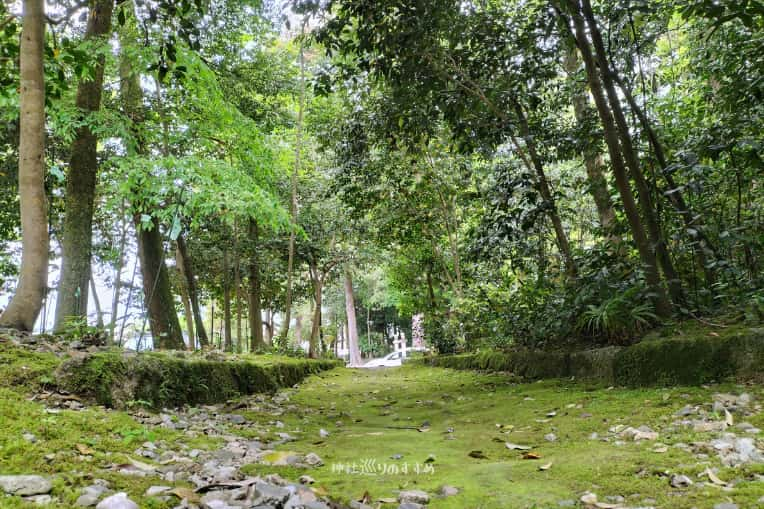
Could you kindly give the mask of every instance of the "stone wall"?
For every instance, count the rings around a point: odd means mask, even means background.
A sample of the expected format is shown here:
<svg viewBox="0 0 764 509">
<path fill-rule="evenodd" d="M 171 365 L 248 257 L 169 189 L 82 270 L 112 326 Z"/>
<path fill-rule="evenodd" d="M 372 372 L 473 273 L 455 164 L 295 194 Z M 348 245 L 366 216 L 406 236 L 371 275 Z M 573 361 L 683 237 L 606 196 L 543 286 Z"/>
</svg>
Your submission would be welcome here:
<svg viewBox="0 0 764 509">
<path fill-rule="evenodd" d="M 309 375 L 343 365 L 340 361 L 299 359 L 262 364 L 243 360 L 212 360 L 188 358 L 167 353 L 127 353 L 110 351 L 76 356 L 63 362 L 56 371 L 56 382 L 59 388 L 92 399 L 108 407 L 123 408 L 132 404 L 139 404 L 156 408 L 201 404 L 219 403 L 238 396 L 260 392 L 270 392 L 296 384 Z"/>
<path fill-rule="evenodd" d="M 754 379 L 764 378 L 764 328 L 746 328 L 722 335 L 680 337 L 646 340 L 628 347 L 608 347 L 581 351 L 565 352 L 530 350 L 519 350 L 504 352 L 485 352 L 431 357 L 423 361 L 428 364 L 447 368 L 510 372 L 529 380 L 549 378 L 570 378 L 600 381 L 604 383 L 627 386 L 679 385 L 696 385 L 725 378 Z"/>
</svg>

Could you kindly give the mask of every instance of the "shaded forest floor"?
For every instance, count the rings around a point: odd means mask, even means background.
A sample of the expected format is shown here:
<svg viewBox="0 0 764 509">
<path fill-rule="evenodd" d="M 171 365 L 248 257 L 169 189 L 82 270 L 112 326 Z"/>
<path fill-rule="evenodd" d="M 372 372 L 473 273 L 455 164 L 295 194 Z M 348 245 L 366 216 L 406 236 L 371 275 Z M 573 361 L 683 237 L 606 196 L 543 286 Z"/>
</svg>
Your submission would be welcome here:
<svg viewBox="0 0 764 509">
<path fill-rule="evenodd" d="M 421 490 L 429 496 L 429 506 L 437 509 L 583 506 L 580 498 L 604 507 L 711 508 L 729 502 L 743 508 L 760 506 L 764 491 L 764 458 L 759 450 L 759 428 L 764 428 L 764 391 L 760 386 L 730 384 L 662 389 L 620 389 L 559 380 L 520 384 L 510 376 L 414 366 L 372 370 L 338 369 L 310 377 L 298 387 L 271 396 L 255 395 L 222 404 L 151 413 L 137 408 L 125 412 L 87 406 L 72 398 L 45 398 L 48 368 L 45 357 L 6 354 L 0 373 L 0 474 L 39 474 L 53 478 L 52 500 L 56 507 L 73 507 L 89 486 L 108 485 L 111 492 L 124 491 L 141 507 L 168 508 L 209 495 L 188 489 L 276 474 L 297 487 L 299 478 L 312 483 L 310 497 L 328 497 L 345 504 L 364 498 L 370 507 L 397 508 L 400 491 Z M 0 498 L 0 507 L 26 507 L 28 502 L 16 497 Z"/>
</svg>

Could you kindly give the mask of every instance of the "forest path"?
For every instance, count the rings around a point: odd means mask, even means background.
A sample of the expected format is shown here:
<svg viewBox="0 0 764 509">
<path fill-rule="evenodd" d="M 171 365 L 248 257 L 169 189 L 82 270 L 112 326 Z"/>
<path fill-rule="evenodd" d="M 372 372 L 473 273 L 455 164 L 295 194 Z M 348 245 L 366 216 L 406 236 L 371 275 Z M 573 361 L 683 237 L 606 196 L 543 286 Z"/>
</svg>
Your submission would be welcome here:
<svg viewBox="0 0 764 509">
<path fill-rule="evenodd" d="M 421 490 L 429 495 L 431 508 L 475 508 L 554 507 L 574 504 L 591 492 L 584 500 L 626 507 L 712 508 L 732 500 L 741 507 L 752 507 L 764 500 L 764 465 L 755 440 L 764 424 L 761 408 L 762 388 L 736 385 L 642 389 L 603 388 L 569 381 L 518 383 L 507 375 L 490 375 L 417 366 L 384 369 L 338 369 L 312 377 L 298 388 L 281 393 L 288 401 L 277 421 L 295 439 L 276 448 L 284 454 L 318 453 L 325 465 L 310 472 L 319 487 L 348 501 L 362 499 L 366 491 L 372 506 L 398 498 L 400 490 Z M 303 471 L 297 467 L 254 464 L 243 467 L 249 473 L 279 472 L 283 477 L 296 479 Z M 266 426 L 274 419 L 253 413 L 244 415 Z M 725 416 L 734 425 L 728 430 Z"/>
</svg>

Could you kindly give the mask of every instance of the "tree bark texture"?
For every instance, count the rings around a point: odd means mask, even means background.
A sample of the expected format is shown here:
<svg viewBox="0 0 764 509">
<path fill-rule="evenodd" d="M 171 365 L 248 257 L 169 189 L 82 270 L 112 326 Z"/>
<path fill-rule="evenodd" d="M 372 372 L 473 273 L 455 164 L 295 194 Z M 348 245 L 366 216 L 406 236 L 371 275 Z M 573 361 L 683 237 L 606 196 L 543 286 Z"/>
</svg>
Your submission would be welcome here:
<svg viewBox="0 0 764 509">
<path fill-rule="evenodd" d="M 22 4 L 22 27 L 20 51 L 20 126 L 19 167 L 18 171 L 22 241 L 22 257 L 17 287 L 9 304 L 0 317 L 0 326 L 31 332 L 41 310 L 47 287 L 47 280 L 49 241 L 46 198 L 44 184 L 45 172 L 44 150 L 45 138 L 45 90 L 43 69 L 44 23 L 44 0 L 24 0 Z"/>
<path fill-rule="evenodd" d="M 77 130 L 71 149 L 71 157 L 66 182 L 62 245 L 62 268 L 58 288 L 54 330 L 59 331 L 64 329 L 69 318 L 87 317 L 88 303 L 88 283 L 91 271 L 92 225 L 98 168 L 97 153 L 97 138 L 87 124 Z M 103 85 L 105 58 L 101 55 L 96 62 L 93 79 L 81 79 L 77 89 L 76 106 L 82 116 L 86 117 L 100 108 Z M 91 0 L 85 40 L 90 41 L 107 36 L 111 30 L 111 23 L 114 0 Z"/>
</svg>

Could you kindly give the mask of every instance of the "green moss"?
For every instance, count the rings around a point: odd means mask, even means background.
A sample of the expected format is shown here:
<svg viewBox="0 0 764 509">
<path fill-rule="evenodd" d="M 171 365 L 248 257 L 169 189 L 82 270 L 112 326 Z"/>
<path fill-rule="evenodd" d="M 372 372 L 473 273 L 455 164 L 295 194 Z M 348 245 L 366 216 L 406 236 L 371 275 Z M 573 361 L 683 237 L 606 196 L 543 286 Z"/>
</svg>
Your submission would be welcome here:
<svg viewBox="0 0 764 509">
<path fill-rule="evenodd" d="M 22 387 L 29 391 L 53 383 L 52 373 L 60 363 L 60 359 L 51 353 L 40 353 L 14 346 L 10 343 L 0 342 L 0 387 Z"/>
<path fill-rule="evenodd" d="M 59 366 L 56 378 L 60 386 L 72 392 L 94 398 L 98 403 L 111 407 L 124 407 L 136 403 L 144 404 L 155 408 L 223 402 L 240 395 L 272 391 L 298 383 L 307 375 L 336 367 L 340 362 L 327 360 L 291 360 L 283 362 L 270 359 L 263 363 L 256 362 L 254 357 L 236 361 L 209 360 L 163 353 L 127 354 L 115 351 L 74 358 Z"/>
<path fill-rule="evenodd" d="M 702 329 L 695 325 L 680 336 L 662 338 L 658 334 L 629 347 L 611 347 L 575 352 L 559 352 L 524 350 L 505 352 L 486 352 L 433 357 L 423 362 L 433 366 L 496 372 L 509 372 L 528 380 L 571 377 L 627 386 L 679 385 L 696 385 L 730 377 L 745 379 L 764 379 L 764 329 L 733 327 L 726 329 Z M 679 334 L 679 329 L 674 328 L 674 334 Z"/>
<path fill-rule="evenodd" d="M 434 368 L 414 364 L 397 369 L 331 371 L 309 379 L 289 399 L 294 406 L 278 417 L 297 440 L 283 445 L 278 450 L 319 454 L 326 465 L 307 471 L 320 486 L 346 503 L 368 491 L 372 498 L 393 497 L 398 489 L 422 489 L 434 494 L 443 483 L 463 489 L 459 495 L 445 499 L 434 498 L 430 505 L 439 509 L 557 507 L 560 500 L 576 500 L 586 489 L 596 492 L 602 501 L 607 495 L 632 496 L 625 505 L 709 509 L 729 497 L 741 507 L 753 507 L 764 492 L 762 483 L 741 481 L 732 492 L 696 487 L 681 494 L 669 487 L 666 473 L 682 473 L 695 479 L 707 466 L 720 467 L 715 456 L 701 464 L 691 453 L 672 447 L 662 454 L 652 452 L 655 442 L 628 442 L 622 445 L 588 438 L 593 432 L 607 437 L 609 427 L 619 424 L 631 426 L 647 425 L 660 432 L 659 441 L 668 445 L 708 440 L 708 435 L 699 435 L 686 428 L 674 429 L 670 424 L 674 412 L 686 405 L 710 404 L 714 392 L 738 392 L 742 389 L 728 384 L 709 388 L 697 387 L 592 390 L 588 384 L 556 379 L 521 385 L 506 375 Z M 347 473 L 341 467 L 371 461 L 378 465 L 398 465 L 398 473 Z M 245 472 L 263 474 L 277 472 L 292 480 L 306 471 L 294 468 L 248 465 Z M 721 468 L 718 475 L 725 480 L 750 478 L 764 466 L 749 465 L 736 469 Z M 523 460 L 520 452 L 507 450 L 504 441 L 532 445 L 542 460 Z M 434 454 L 433 475 L 423 472 L 424 459 Z M 431 431 L 422 434 L 414 429 L 424 421 L 430 421 Z M 469 458 L 471 450 L 482 450 L 488 459 Z M 764 424 L 764 414 L 750 417 L 752 425 Z M 745 388 L 757 398 L 764 397 L 759 387 Z M 559 439 L 550 443 L 543 437 L 552 431 Z M 540 464 L 553 463 L 548 471 L 539 471 Z M 330 436 L 321 438 L 319 429 L 329 430 Z M 546 414 L 555 409 L 557 416 L 547 419 Z M 399 454 L 404 457 L 395 461 L 391 456 Z M 408 463 L 408 474 L 400 471 Z"/>
</svg>

